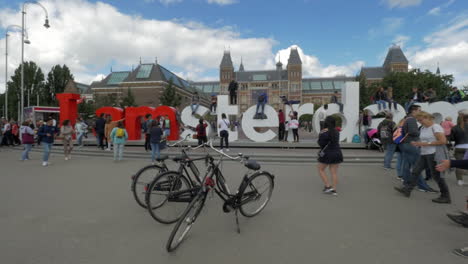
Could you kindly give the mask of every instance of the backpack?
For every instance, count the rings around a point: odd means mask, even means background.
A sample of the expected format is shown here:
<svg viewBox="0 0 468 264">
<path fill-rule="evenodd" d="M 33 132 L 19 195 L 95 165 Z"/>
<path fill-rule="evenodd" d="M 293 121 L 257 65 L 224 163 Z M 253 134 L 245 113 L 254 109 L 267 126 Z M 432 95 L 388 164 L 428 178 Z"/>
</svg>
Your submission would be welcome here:
<svg viewBox="0 0 468 264">
<path fill-rule="evenodd" d="M 405 139 L 407 135 L 405 135 L 404 131 L 403 126 L 401 126 L 397 128 L 393 134 L 393 142 L 396 144 L 400 144 Z"/>
<path fill-rule="evenodd" d="M 391 138 L 392 136 L 392 130 L 388 123 L 387 125 L 383 125 L 380 129 L 380 131 L 379 135 L 381 140 L 385 140 Z"/>
<path fill-rule="evenodd" d="M 120 128 L 118 128 L 116 132 L 116 137 L 119 138 L 123 138 L 125 136 L 125 132 L 124 129 Z"/>
<path fill-rule="evenodd" d="M 263 102 L 265 100 L 265 96 L 266 95 L 262 94 L 258 97 L 258 102 Z"/>
<path fill-rule="evenodd" d="M 352 143 L 361 143 L 361 139 L 359 135 L 355 134 L 352 139 Z"/>
<path fill-rule="evenodd" d="M 462 99 L 466 98 L 465 97 L 465 93 L 461 90 L 459 90 L 461 100 Z"/>
</svg>

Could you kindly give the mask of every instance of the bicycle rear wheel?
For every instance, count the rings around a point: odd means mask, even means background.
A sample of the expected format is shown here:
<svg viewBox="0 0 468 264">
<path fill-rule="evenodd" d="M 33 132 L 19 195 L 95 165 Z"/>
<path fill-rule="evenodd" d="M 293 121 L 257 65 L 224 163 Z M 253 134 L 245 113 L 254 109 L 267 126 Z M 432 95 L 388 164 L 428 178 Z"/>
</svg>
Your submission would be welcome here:
<svg viewBox="0 0 468 264">
<path fill-rule="evenodd" d="M 158 175 L 149 186 L 146 195 L 145 199 L 149 213 L 155 220 L 161 223 L 168 224 L 176 222 L 183 213 L 185 209 L 192 199 L 191 184 L 187 178 L 177 172 L 170 171 Z"/>
<path fill-rule="evenodd" d="M 256 215 L 262 211 L 270 200 L 274 186 L 274 181 L 273 176 L 265 172 L 260 172 L 262 173 L 255 174 L 248 178 L 247 182 L 244 186 L 242 190 L 240 190 L 240 207 L 239 209 L 242 215 L 246 217 L 252 217 Z"/>
<path fill-rule="evenodd" d="M 178 248 L 181 243 L 183 242 L 202 209 L 207 195 L 203 192 L 201 190 L 188 206 L 183 214 L 174 227 L 167 242 L 166 247 L 167 252 L 171 252 Z"/>
<path fill-rule="evenodd" d="M 164 169 L 157 165 L 150 165 L 145 167 L 140 170 L 132 177 L 132 181 L 131 190 L 136 201 L 141 207 L 146 208 L 146 204 L 145 199 L 146 192 L 145 187 L 147 188 L 150 183 L 155 179 L 157 175 L 164 171 Z"/>
</svg>

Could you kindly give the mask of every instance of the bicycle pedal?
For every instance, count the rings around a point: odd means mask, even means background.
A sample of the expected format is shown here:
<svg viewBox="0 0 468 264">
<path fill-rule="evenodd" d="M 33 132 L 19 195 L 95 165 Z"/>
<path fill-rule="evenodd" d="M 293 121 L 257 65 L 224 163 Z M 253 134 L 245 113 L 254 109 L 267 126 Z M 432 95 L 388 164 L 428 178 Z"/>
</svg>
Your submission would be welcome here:
<svg viewBox="0 0 468 264">
<path fill-rule="evenodd" d="M 224 213 L 228 213 L 232 211 L 233 210 L 232 206 L 226 203 L 223 205 L 223 211 Z"/>
</svg>

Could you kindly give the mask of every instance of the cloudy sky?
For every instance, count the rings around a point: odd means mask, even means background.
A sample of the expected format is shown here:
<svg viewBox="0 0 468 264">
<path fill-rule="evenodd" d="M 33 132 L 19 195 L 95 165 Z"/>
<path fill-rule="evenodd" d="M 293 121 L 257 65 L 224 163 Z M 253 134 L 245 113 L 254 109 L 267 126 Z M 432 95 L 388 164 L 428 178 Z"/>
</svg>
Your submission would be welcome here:
<svg viewBox="0 0 468 264">
<path fill-rule="evenodd" d="M 397 43 L 402 47 L 410 62 L 411 66 L 434 71 L 439 63 L 442 73 L 455 75 L 457 85 L 468 84 L 468 0 L 355 0 L 178 0 L 42 0 L 42 4 L 48 10 L 51 28 L 43 28 L 44 12 L 40 7 L 28 4 L 26 23 L 31 43 L 25 50 L 25 60 L 34 60 L 47 72 L 55 64 L 67 64 L 79 82 L 88 83 L 107 75 L 112 67 L 114 71 L 130 69 L 138 64 L 140 59 L 144 62 L 153 62 L 157 59 L 159 63 L 190 80 L 217 80 L 218 68 L 224 49 L 230 49 L 236 68 L 242 57 L 246 71 L 273 68 L 278 58 L 286 62 L 290 46 L 298 46 L 303 61 L 304 75 L 309 77 L 332 76 L 340 74 L 355 75 L 362 66 L 380 66 L 390 45 Z M 21 6 L 23 1 L 13 0 L 0 0 L 0 91 L 4 91 L 4 70 L 5 30 L 8 25 L 21 25 Z M 10 75 L 20 62 L 20 33 L 11 32 L 9 39 L 9 69 Z"/>
</svg>

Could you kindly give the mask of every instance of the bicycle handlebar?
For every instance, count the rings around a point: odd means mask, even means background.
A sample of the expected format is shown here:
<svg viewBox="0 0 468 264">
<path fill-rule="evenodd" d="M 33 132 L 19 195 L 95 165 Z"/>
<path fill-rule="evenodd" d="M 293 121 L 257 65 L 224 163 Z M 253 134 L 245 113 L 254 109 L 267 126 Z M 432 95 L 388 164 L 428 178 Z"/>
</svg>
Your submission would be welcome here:
<svg viewBox="0 0 468 264">
<path fill-rule="evenodd" d="M 208 145 L 208 143 L 203 144 L 209 146 L 211 149 L 220 154 L 232 160 L 238 160 L 240 159 L 241 163 L 244 158 L 243 154 L 239 153 L 237 157 L 234 157 L 230 156 L 223 152 L 217 149 L 213 146 L 213 144 L 212 140 L 210 140 Z"/>
</svg>

